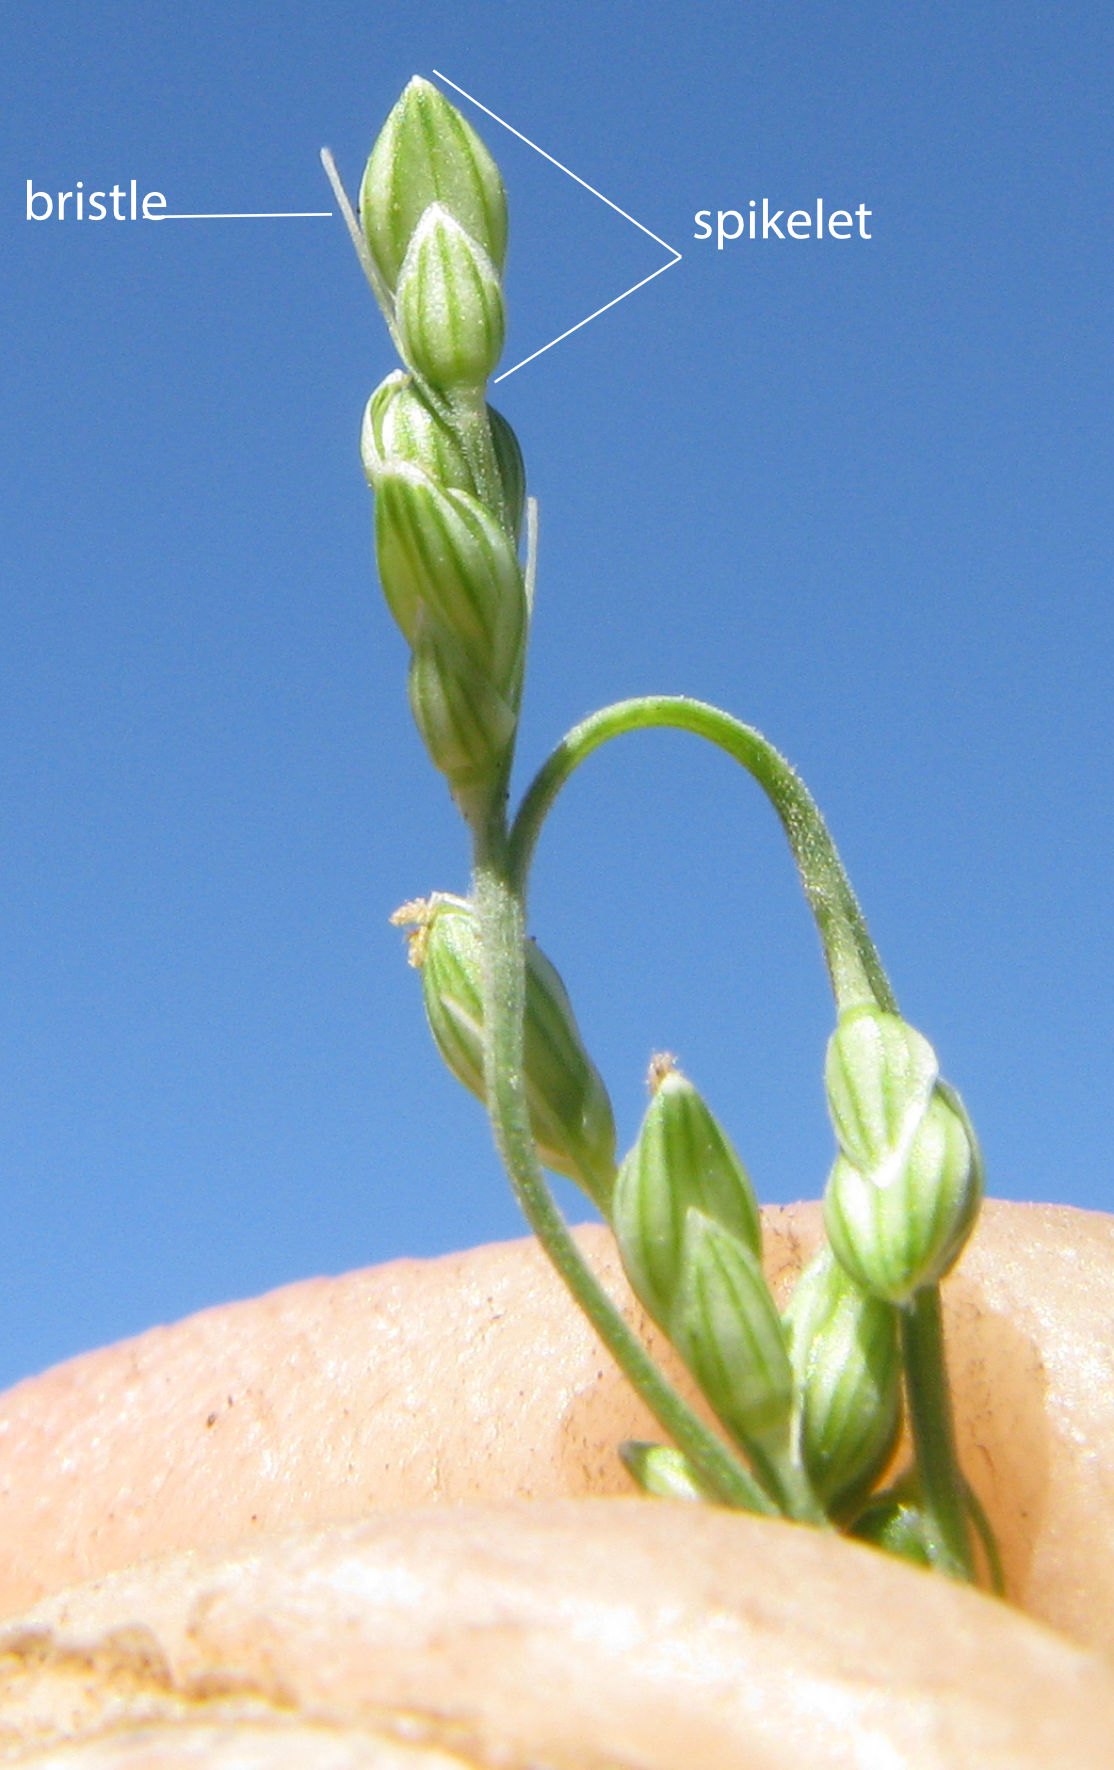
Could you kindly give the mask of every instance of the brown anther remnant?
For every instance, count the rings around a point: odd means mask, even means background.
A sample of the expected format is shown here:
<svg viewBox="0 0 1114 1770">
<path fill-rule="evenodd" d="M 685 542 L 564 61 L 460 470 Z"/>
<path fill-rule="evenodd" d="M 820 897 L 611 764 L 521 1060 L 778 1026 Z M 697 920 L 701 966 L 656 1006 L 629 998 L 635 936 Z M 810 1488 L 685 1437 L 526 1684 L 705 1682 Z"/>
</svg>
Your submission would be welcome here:
<svg viewBox="0 0 1114 1770">
<path fill-rule="evenodd" d="M 652 1097 L 656 1094 L 667 1076 L 677 1072 L 679 1066 L 675 1056 L 668 1052 L 659 1052 L 652 1055 L 648 1068 L 646 1080 L 647 1088 Z"/>
<path fill-rule="evenodd" d="M 405 929 L 407 942 L 407 960 L 411 967 L 420 969 L 424 962 L 429 929 L 432 923 L 437 896 L 436 892 L 428 898 L 415 898 L 404 903 L 388 917 L 391 924 Z"/>
</svg>

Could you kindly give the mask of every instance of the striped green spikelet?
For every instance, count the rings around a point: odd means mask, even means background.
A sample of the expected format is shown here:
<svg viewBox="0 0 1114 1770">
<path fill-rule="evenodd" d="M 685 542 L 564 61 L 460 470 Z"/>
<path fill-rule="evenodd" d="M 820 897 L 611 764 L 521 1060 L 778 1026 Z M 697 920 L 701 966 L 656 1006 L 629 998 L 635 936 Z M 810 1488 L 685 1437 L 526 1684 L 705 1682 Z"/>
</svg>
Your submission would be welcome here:
<svg viewBox="0 0 1114 1770">
<path fill-rule="evenodd" d="M 505 331 L 505 313 L 499 274 L 489 256 L 444 208 L 436 204 L 427 209 L 413 234 L 400 272 L 396 295 L 396 322 L 407 362 L 433 386 L 447 390 L 482 388 L 502 354 Z"/>
<path fill-rule="evenodd" d="M 382 474 L 401 462 L 421 469 L 438 486 L 461 490 L 480 498 L 483 489 L 457 431 L 420 391 L 410 374 L 398 371 L 386 378 L 367 403 L 361 433 L 361 456 L 368 483 L 374 491 Z M 522 529 L 525 500 L 525 471 L 521 451 L 513 429 L 501 414 L 489 406 L 486 413 L 501 493 L 501 505 L 512 540 L 517 543 Z"/>
<path fill-rule="evenodd" d="M 732 1144 L 692 1083 L 678 1070 L 671 1058 L 661 1057 L 651 1065 L 652 1096 L 634 1146 L 621 1165 L 612 1201 L 611 1220 L 625 1269 L 635 1293 L 659 1325 L 666 1327 L 673 1310 L 680 1280 L 685 1221 L 692 1206 L 740 1240 L 757 1256 L 760 1251 L 760 1224 L 757 1201 L 748 1176 Z"/>
<path fill-rule="evenodd" d="M 407 690 L 411 712 L 429 753 L 460 803 L 482 802 L 514 738 L 517 721 L 516 705 L 493 688 L 490 678 L 472 664 L 451 632 L 433 627 L 416 637 L 411 653 Z"/>
<path fill-rule="evenodd" d="M 678 1288 L 669 1322 L 669 1334 L 722 1422 L 761 1464 L 770 1453 L 780 1460 L 788 1452 L 794 1401 L 794 1379 L 784 1331 L 757 1257 L 750 1247 L 695 1208 L 690 1208 L 685 1217 Z"/>
<path fill-rule="evenodd" d="M 982 1161 L 973 1130 L 957 1094 L 939 1078 L 936 1056 L 928 1042 L 899 1016 L 863 1006 L 842 1015 L 829 1045 L 825 1073 L 829 1105 L 840 1150 L 825 1193 L 825 1224 L 834 1253 L 851 1278 L 871 1295 L 895 1303 L 907 1303 L 917 1290 L 940 1279 L 956 1260 L 973 1226 L 983 1191 Z"/>
<path fill-rule="evenodd" d="M 486 404 L 485 385 L 502 352 L 505 318 L 501 279 L 506 249 L 506 203 L 499 172 L 477 135 L 435 87 L 415 78 L 395 105 L 371 153 L 360 192 L 361 223 L 374 271 L 373 282 L 409 372 L 389 375 L 367 403 L 360 451 L 375 500 L 376 557 L 386 599 L 411 648 L 409 702 L 429 753 L 469 820 L 480 822 L 507 777 L 517 724 L 528 616 L 524 571 L 517 555 L 526 493 L 521 453 L 511 427 Z"/>
<path fill-rule="evenodd" d="M 385 285 L 393 293 L 413 235 L 428 207 L 439 203 L 482 248 L 501 275 L 505 262 L 507 238 L 506 198 L 498 168 L 476 132 L 434 85 L 419 77 L 413 77 L 390 114 L 368 159 L 359 194 L 360 219 L 368 246 Z"/>
<path fill-rule="evenodd" d="M 802 1273 L 784 1317 L 797 1391 L 798 1446 L 816 1493 L 830 1512 L 843 1514 L 855 1507 L 881 1474 L 893 1450 L 900 1424 L 900 1353 L 895 1308 L 859 1288 L 825 1247 Z"/>
<path fill-rule="evenodd" d="M 576 1181 L 601 1209 L 607 1209 L 615 1179 L 615 1125 L 607 1090 L 583 1044 L 568 995 L 558 973 L 534 942 L 527 947 L 524 1069 L 531 1124 L 540 1160 L 545 1166 Z M 471 1092 L 485 1100 L 481 944 L 473 906 L 468 900 L 439 892 L 427 900 L 405 906 L 394 919 L 417 925 L 410 953 L 421 970 L 424 1001 L 433 1036 L 448 1067 Z"/>
<path fill-rule="evenodd" d="M 514 547 L 500 524 L 477 498 L 457 488 L 438 486 L 427 474 L 406 462 L 391 462 L 379 475 L 376 491 L 375 522 L 380 577 L 390 607 L 411 645 L 429 624 L 446 629 L 471 663 L 504 696 L 515 680 L 525 636 L 526 606 L 522 572 Z"/>
</svg>

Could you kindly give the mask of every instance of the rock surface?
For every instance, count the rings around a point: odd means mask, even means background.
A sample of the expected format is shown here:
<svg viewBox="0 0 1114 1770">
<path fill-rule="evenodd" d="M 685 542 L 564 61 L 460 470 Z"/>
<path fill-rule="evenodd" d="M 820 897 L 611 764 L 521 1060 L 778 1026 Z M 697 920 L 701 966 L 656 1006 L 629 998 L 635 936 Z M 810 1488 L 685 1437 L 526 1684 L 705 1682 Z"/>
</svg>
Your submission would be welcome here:
<svg viewBox="0 0 1114 1770">
<path fill-rule="evenodd" d="M 205 1740 L 247 1745 L 260 1766 L 298 1761 L 291 1726 L 320 1730 L 302 1763 L 355 1770 L 394 1744 L 399 1770 L 441 1770 L 442 1761 L 517 1770 L 826 1770 L 1045 1770 L 1049 1763 L 1104 1770 L 1114 1761 L 1114 1672 L 1101 1656 L 1082 1651 L 1001 1603 L 853 1544 L 802 1527 L 682 1504 L 590 1499 L 394 1511 L 358 1523 L 271 1537 L 235 1556 L 196 1552 L 124 1571 L 47 1601 L 0 1639 L 0 1707 L 13 1749 L 47 1753 L 20 1761 L 69 1764 L 56 1748 L 68 1737 L 99 1739 L 74 1765 L 170 1764 Z M 140 1723 L 145 1746 L 120 1725 L 129 1714 Z"/>
<path fill-rule="evenodd" d="M 954 1770 L 1034 1770 L 1051 1762 L 1108 1770 L 1114 1745 L 1114 1218 L 1057 1207 L 991 1204 L 944 1297 L 963 1463 L 998 1530 L 1012 1599 L 1061 1635 L 999 1603 L 832 1536 L 717 1510 L 634 1499 L 614 1447 L 655 1428 L 530 1241 L 305 1283 L 210 1312 L 71 1361 L 0 1396 L 0 1757 L 59 1770 L 158 1770 L 193 1761 L 234 1770 L 453 1770 L 694 1770 Z M 782 1299 L 819 1236 L 817 1206 L 765 1212 L 767 1270 Z M 583 1229 L 580 1243 L 627 1314 L 639 1322 L 606 1230 Z"/>
<path fill-rule="evenodd" d="M 358 1518 L 374 1507 L 630 1493 L 614 1447 L 625 1438 L 656 1436 L 653 1424 L 532 1243 L 514 1241 L 427 1261 L 403 1261 L 334 1279 L 312 1279 L 247 1302 L 217 1308 L 61 1365 L 0 1398 L 0 1615 L 13 1614 L 50 1592 L 153 1554 L 241 1541 L 263 1531 Z M 1069 1208 L 991 1203 L 944 1296 L 964 1464 L 999 1533 L 1012 1600 L 1083 1642 L 1114 1652 L 1114 1217 Z M 802 1204 L 764 1213 L 768 1272 L 783 1295 L 819 1234 L 817 1206 Z M 632 1319 L 640 1320 L 605 1230 L 584 1229 L 581 1243 Z"/>
</svg>

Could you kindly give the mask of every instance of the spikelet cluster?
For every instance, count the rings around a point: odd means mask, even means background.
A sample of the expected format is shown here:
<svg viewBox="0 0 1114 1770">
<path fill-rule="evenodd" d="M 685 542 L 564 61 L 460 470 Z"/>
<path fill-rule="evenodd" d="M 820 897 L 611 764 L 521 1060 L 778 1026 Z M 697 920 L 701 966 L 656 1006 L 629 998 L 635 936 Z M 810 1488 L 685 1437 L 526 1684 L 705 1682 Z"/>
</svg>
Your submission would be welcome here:
<svg viewBox="0 0 1114 1770">
<path fill-rule="evenodd" d="M 426 747 L 466 815 L 479 816 L 506 776 L 517 722 L 528 621 L 526 588 L 518 551 L 525 492 L 521 452 L 510 425 L 486 404 L 485 387 L 502 350 L 505 323 L 502 284 L 507 235 L 506 202 L 499 171 L 478 136 L 435 87 L 417 77 L 408 84 L 375 143 L 360 187 L 360 222 L 390 326 L 407 368 L 388 377 L 370 398 L 360 440 L 365 471 L 374 492 L 377 565 L 386 600 L 411 649 L 408 698 Z"/>
</svg>

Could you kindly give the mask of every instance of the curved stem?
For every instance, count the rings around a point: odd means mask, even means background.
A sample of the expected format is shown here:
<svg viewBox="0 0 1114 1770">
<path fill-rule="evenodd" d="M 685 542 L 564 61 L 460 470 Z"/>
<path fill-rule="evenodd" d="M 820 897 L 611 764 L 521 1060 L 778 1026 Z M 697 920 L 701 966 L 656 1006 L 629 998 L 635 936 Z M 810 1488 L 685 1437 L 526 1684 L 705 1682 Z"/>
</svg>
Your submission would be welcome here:
<svg viewBox="0 0 1114 1770">
<path fill-rule="evenodd" d="M 936 1564 L 951 1576 L 974 1582 L 975 1572 L 968 1526 L 968 1489 L 958 1463 L 944 1357 L 939 1285 L 925 1285 L 899 1313 L 910 1423 L 920 1484 L 922 1508 L 936 1543 Z"/>
<path fill-rule="evenodd" d="M 524 1214 L 563 1281 L 651 1412 L 692 1464 L 707 1487 L 727 1504 L 772 1516 L 779 1510 L 764 1490 L 689 1407 L 663 1376 L 588 1267 L 552 1198 L 539 1165 L 530 1126 L 523 1071 L 523 1025 L 525 996 L 524 915 L 521 896 L 510 874 L 505 823 L 501 806 L 473 825 L 475 841 L 474 895 L 484 954 L 485 1082 L 496 1142 Z"/>
<path fill-rule="evenodd" d="M 689 731 L 717 745 L 745 767 L 769 797 L 786 833 L 820 936 L 839 1011 L 870 1002 L 896 1013 L 894 995 L 837 852 L 814 800 L 790 764 L 755 730 L 709 704 L 677 696 L 647 696 L 619 702 L 592 715 L 573 728 L 548 758 L 526 793 L 509 838 L 510 877 L 515 891 L 523 891 L 540 828 L 560 790 L 585 758 L 611 738 L 643 728 L 671 728 Z"/>
<path fill-rule="evenodd" d="M 542 825 L 559 792 L 582 761 L 609 739 L 627 732 L 655 727 L 686 730 L 713 742 L 745 767 L 767 794 L 786 833 L 821 940 L 839 1012 L 871 1002 L 889 1013 L 898 1011 L 895 998 L 836 849 L 814 800 L 790 764 L 756 731 L 713 706 L 684 697 L 648 696 L 617 703 L 589 717 L 571 730 L 541 768 L 527 792 L 510 833 L 508 852 L 511 888 L 521 897 Z M 928 1287 L 902 1313 L 902 1345 L 917 1466 L 941 1566 L 958 1577 L 974 1578 L 964 1483 L 956 1457 L 937 1288 Z"/>
</svg>

